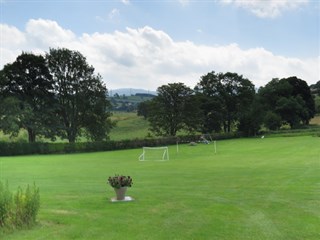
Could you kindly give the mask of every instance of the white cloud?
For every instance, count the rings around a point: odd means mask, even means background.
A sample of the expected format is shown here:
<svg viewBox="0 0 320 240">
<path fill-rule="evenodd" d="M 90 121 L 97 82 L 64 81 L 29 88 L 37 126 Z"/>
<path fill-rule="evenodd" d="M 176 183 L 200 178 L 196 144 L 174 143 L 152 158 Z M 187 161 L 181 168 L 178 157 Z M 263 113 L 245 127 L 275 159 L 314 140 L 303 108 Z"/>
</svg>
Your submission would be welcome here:
<svg viewBox="0 0 320 240">
<path fill-rule="evenodd" d="M 36 19 L 30 19 L 26 25 L 26 31 L 25 35 L 27 39 L 29 47 L 40 48 L 44 49 L 42 48 L 56 47 L 63 43 L 68 42 L 73 42 L 76 38 L 75 34 L 72 31 L 64 29 L 60 26 L 55 21 L 40 19 L 34 20 Z"/>
<path fill-rule="evenodd" d="M 129 5 L 130 4 L 130 0 L 121 0 L 122 3 L 126 5 Z"/>
<path fill-rule="evenodd" d="M 194 87 L 201 77 L 211 71 L 220 72 L 236 72 L 251 80 L 256 87 L 263 86 L 273 78 L 279 78 L 295 76 L 305 80 L 310 84 L 314 83 L 319 80 L 320 73 L 319 71 L 320 57 L 312 59 L 289 58 L 284 56 L 278 56 L 263 48 L 242 49 L 236 44 L 218 46 L 198 45 L 190 41 L 176 42 L 166 33 L 147 26 L 136 29 L 128 28 L 124 31 L 116 31 L 112 33 L 96 33 L 77 36 L 69 30 L 64 29 L 55 22 L 48 20 L 29 20 L 23 32 L 11 26 L 5 25 L 0 25 L 1 30 L 4 34 L 1 40 L 1 50 L 0 69 L 5 64 L 13 61 L 23 50 L 38 53 L 48 52 L 50 47 L 63 47 L 80 51 L 102 76 L 108 88 L 112 89 L 122 87 L 136 87 L 154 90 L 161 85 L 173 82 L 184 82 L 187 86 Z"/>
<path fill-rule="evenodd" d="M 309 0 L 221 0 L 222 3 L 227 4 L 234 4 L 235 6 L 243 8 L 250 11 L 251 12 L 255 15 L 261 18 L 274 18 L 280 16 L 283 12 L 288 10 L 295 9 L 307 3 L 308 3 Z"/>
<path fill-rule="evenodd" d="M 112 9 L 112 10 L 108 15 L 108 16 L 110 20 L 114 20 L 115 18 L 119 17 L 120 13 L 121 12 L 117 9 L 116 8 Z"/>
<path fill-rule="evenodd" d="M 120 13 L 119 9 L 115 8 L 114 8 L 104 16 L 95 16 L 95 19 L 99 22 L 108 23 L 112 22 L 110 23 L 119 23 L 120 21 Z"/>
<path fill-rule="evenodd" d="M 2 24 L 1 27 L 1 40 L 4 45 L 9 45 L 12 47 L 23 45 L 26 40 L 25 35 L 16 28 L 12 26 L 9 26 L 5 24 Z"/>
</svg>

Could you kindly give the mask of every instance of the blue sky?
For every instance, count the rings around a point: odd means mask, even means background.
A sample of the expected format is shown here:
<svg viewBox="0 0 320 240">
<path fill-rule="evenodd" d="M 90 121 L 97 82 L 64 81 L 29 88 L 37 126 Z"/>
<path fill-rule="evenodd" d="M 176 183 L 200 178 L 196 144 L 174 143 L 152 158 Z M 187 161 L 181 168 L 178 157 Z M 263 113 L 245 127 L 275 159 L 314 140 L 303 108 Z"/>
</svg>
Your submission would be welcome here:
<svg viewBox="0 0 320 240">
<path fill-rule="evenodd" d="M 80 51 L 102 76 L 109 89 L 124 87 L 155 89 L 163 84 L 174 82 L 182 82 L 193 88 L 201 77 L 210 71 L 223 72 L 229 71 L 244 75 L 258 87 L 264 85 L 274 77 L 281 77 L 297 76 L 305 80 L 310 84 L 320 80 L 320 2 L 316 0 L 250 0 L 192 1 L 185 0 L 153 1 L 116 0 L 112 1 L 101 0 L 91 1 L 27 1 L 1 0 L 1 35 L 0 42 L 1 52 L 0 67 L 13 61 L 23 50 L 41 54 L 48 51 L 50 47 L 65 47 Z"/>
</svg>

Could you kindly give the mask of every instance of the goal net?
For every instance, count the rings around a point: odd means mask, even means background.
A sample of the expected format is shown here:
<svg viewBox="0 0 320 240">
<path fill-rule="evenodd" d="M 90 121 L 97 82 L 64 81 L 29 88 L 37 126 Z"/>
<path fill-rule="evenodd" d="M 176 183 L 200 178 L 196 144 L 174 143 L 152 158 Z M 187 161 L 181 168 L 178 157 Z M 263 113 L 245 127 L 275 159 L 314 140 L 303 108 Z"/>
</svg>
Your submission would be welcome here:
<svg viewBox="0 0 320 240">
<path fill-rule="evenodd" d="M 143 151 L 141 155 L 139 157 L 139 161 L 168 161 L 169 159 L 169 152 L 168 147 L 143 147 Z"/>
</svg>

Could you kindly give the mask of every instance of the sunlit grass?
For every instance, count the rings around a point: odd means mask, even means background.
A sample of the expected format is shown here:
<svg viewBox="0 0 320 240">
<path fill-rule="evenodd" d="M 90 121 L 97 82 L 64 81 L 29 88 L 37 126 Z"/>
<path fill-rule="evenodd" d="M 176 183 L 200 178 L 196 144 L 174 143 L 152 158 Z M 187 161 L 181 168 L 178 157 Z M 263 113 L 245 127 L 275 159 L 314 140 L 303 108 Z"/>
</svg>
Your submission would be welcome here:
<svg viewBox="0 0 320 240">
<path fill-rule="evenodd" d="M 192 146 L 180 145 L 177 152 L 177 146 L 169 146 L 170 160 L 163 162 L 148 161 L 139 163 L 138 158 L 142 149 L 84 154 L 17 157 L 0 157 L 1 179 L 8 180 L 11 189 L 35 182 L 40 189 L 41 205 L 37 226 L 33 229 L 16 231 L 10 234 L 0 234 L 0 239 L 134 239 L 284 239 L 319 239 L 320 215 L 320 196 L 319 192 L 320 174 L 320 137 L 303 137 L 225 140 L 217 142 L 218 152 L 214 153 L 213 144 Z M 114 196 L 114 192 L 107 184 L 107 177 L 118 173 L 132 176 L 135 185 L 126 193 L 136 201 L 124 203 L 110 203 L 110 198 Z"/>
<path fill-rule="evenodd" d="M 110 139 L 113 140 L 122 140 L 138 138 L 142 139 L 148 137 L 146 136 L 150 135 L 148 128 L 149 128 L 149 122 L 139 115 L 138 117 L 136 112 L 129 112 L 131 113 L 123 112 L 114 112 L 111 120 L 116 121 L 116 125 L 112 130 L 110 134 Z"/>
<path fill-rule="evenodd" d="M 315 125 L 320 125 L 320 115 L 315 116 L 313 119 L 310 120 L 310 124 Z"/>
</svg>

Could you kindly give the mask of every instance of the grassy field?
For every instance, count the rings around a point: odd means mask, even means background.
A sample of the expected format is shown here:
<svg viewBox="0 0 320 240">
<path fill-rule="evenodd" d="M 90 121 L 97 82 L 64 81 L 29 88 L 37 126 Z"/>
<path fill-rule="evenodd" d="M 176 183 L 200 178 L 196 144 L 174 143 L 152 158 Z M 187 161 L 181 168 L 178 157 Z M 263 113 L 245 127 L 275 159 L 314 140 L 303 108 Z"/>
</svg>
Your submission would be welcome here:
<svg viewBox="0 0 320 240">
<path fill-rule="evenodd" d="M 136 112 L 122 112 L 118 111 L 113 113 L 111 119 L 116 122 L 116 126 L 112 129 L 109 136 L 111 140 L 123 140 L 139 138 L 141 139 L 145 138 L 151 134 L 149 130 L 149 122 L 139 115 L 138 117 Z M 318 115 L 311 119 L 309 128 L 305 129 L 296 129 L 295 131 L 301 132 L 301 134 L 310 135 L 310 132 L 315 131 L 319 132 L 320 120 L 320 116 Z M 0 130 L 0 141 L 21 141 L 28 142 L 28 136 L 26 130 L 21 130 L 17 137 L 10 138 L 9 135 L 4 135 Z M 67 142 L 67 140 L 62 140 L 58 138 L 56 142 Z M 51 141 L 43 138 L 41 139 L 36 139 L 39 141 Z M 88 141 L 83 137 L 77 140 L 80 141 Z M 291 129 L 287 131 L 292 132 Z M 184 131 L 182 134 L 186 134 Z"/>
<path fill-rule="evenodd" d="M 116 125 L 112 130 L 110 134 L 110 139 L 113 140 L 125 140 L 123 139 L 145 138 L 148 134 L 149 122 L 140 116 L 137 116 L 137 113 L 133 112 L 114 112 L 112 117 L 112 121 L 116 121 Z"/>
<path fill-rule="evenodd" d="M 10 189 L 14 190 L 19 186 L 36 183 L 40 188 L 41 205 L 37 226 L 28 230 L 21 230 L 6 234 L 0 233 L 0 239 L 14 240 L 39 239 L 151 239 L 220 239 L 285 240 L 320 239 L 320 137 L 304 136 L 300 137 L 226 140 L 217 142 L 218 152 L 214 153 L 213 144 L 192 146 L 180 145 L 178 153 L 175 145 L 169 147 L 170 160 L 164 162 L 148 161 L 139 163 L 138 158 L 142 149 L 84 154 L 11 157 L 0 157 L 0 179 L 9 181 Z M 135 183 L 128 191 L 128 195 L 134 198 L 134 202 L 111 203 L 109 199 L 115 195 L 111 187 L 106 184 L 107 177 L 117 173 L 131 175 Z"/>
</svg>

